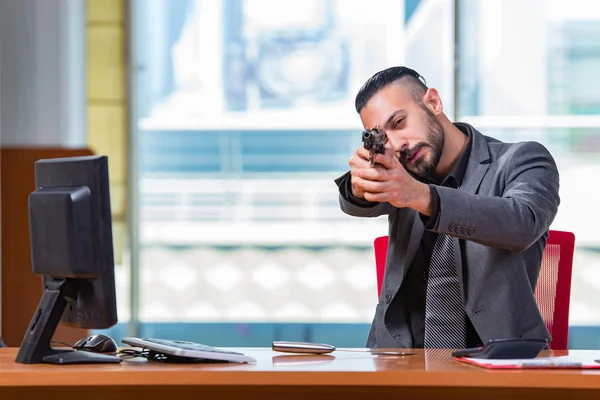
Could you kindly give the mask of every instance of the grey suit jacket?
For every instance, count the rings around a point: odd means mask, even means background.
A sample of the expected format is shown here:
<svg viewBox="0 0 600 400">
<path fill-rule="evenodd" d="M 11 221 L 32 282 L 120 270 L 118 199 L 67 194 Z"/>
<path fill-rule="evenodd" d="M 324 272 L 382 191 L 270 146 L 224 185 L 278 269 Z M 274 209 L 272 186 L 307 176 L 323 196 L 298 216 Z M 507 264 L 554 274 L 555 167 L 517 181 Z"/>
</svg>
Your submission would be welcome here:
<svg viewBox="0 0 600 400">
<path fill-rule="evenodd" d="M 465 310 L 479 336 L 484 343 L 490 339 L 516 337 L 544 337 L 551 339 L 536 303 L 534 293 L 549 228 L 556 214 L 559 203 L 559 176 L 555 162 L 545 147 L 537 142 L 505 143 L 483 135 L 469 126 L 473 139 L 470 157 L 461 188 L 436 187 L 440 200 L 440 208 L 435 231 L 454 236 L 456 260 L 463 297 Z M 408 208 L 397 208 L 385 202 L 368 207 L 360 207 L 347 201 L 340 195 L 341 210 L 353 217 L 374 217 L 387 214 L 389 222 L 389 244 L 384 281 L 367 342 L 367 347 L 413 347 L 411 331 L 404 314 L 406 300 L 398 294 L 424 232 L 424 224 L 416 211 Z"/>
</svg>

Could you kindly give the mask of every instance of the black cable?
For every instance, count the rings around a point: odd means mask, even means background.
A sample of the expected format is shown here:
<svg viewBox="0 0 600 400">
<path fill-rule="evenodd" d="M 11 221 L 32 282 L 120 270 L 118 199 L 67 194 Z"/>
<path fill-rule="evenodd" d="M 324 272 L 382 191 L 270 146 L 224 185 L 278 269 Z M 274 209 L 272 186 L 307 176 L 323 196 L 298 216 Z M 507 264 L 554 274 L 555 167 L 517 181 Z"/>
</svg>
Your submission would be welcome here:
<svg viewBox="0 0 600 400">
<path fill-rule="evenodd" d="M 72 349 L 74 349 L 74 346 L 70 344 L 60 341 L 53 340 L 49 343 L 54 344 L 61 344 L 66 346 Z"/>
<path fill-rule="evenodd" d="M 144 348 L 141 350 L 131 347 L 133 348 L 125 348 L 120 350 L 117 355 L 124 359 L 131 358 L 135 358 L 139 357 L 144 358 L 148 358 L 149 354 L 149 350 L 148 350 Z"/>
</svg>

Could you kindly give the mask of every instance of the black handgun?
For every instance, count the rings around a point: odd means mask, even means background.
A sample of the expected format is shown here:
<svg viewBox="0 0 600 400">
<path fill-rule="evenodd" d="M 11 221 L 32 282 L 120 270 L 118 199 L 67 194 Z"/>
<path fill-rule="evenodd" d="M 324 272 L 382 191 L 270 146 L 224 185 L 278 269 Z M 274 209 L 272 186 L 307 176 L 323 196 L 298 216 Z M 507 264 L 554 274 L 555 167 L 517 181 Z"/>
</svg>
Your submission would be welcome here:
<svg viewBox="0 0 600 400">
<path fill-rule="evenodd" d="M 376 127 L 370 130 L 368 129 L 364 130 L 362 136 L 363 145 L 366 150 L 369 150 L 370 157 L 369 162 L 372 166 L 374 163 L 374 157 L 377 153 L 381 154 L 385 154 L 385 145 L 387 141 L 387 137 L 384 131 Z"/>
</svg>

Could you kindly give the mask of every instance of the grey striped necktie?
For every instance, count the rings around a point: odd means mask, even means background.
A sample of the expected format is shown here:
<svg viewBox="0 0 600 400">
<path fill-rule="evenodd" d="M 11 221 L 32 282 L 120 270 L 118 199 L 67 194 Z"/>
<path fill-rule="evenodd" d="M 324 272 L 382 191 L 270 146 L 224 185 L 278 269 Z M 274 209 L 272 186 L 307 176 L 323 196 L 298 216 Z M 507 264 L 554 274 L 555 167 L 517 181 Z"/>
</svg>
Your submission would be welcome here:
<svg viewBox="0 0 600 400">
<path fill-rule="evenodd" d="M 439 234 L 434 246 L 431 258 L 428 275 L 426 299 L 425 332 L 424 348 L 466 348 L 466 316 L 463 305 L 462 296 L 457 274 L 452 237 L 444 234 Z"/>
</svg>

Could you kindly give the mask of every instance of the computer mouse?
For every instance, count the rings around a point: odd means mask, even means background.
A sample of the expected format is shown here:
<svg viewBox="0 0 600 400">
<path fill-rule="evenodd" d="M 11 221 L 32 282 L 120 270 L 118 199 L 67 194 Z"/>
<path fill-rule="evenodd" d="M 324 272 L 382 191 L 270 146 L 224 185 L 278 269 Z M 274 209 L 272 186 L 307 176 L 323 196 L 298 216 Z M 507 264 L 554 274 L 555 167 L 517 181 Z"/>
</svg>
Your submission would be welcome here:
<svg viewBox="0 0 600 400">
<path fill-rule="evenodd" d="M 114 339 L 106 335 L 102 334 L 95 334 L 82 339 L 76 342 L 72 347 L 77 350 L 82 350 L 100 353 L 113 353 L 117 351 L 118 347 Z"/>
</svg>

